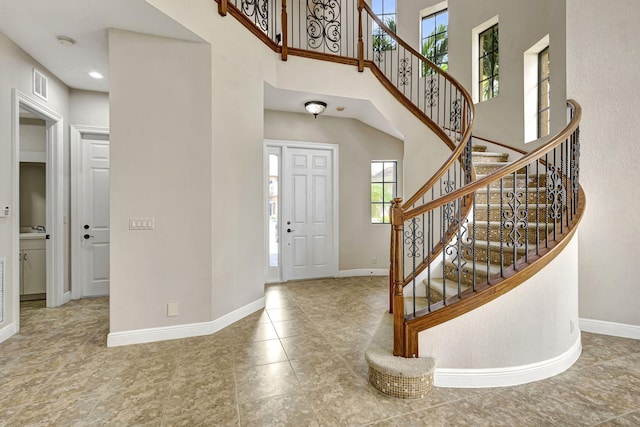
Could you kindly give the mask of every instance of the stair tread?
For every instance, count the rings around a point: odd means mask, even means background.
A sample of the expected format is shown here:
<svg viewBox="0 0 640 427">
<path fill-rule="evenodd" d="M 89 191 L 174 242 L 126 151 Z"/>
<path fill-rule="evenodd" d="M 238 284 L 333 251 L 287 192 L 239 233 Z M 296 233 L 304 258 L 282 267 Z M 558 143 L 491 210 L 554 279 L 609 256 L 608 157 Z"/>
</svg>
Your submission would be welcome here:
<svg viewBox="0 0 640 427">
<path fill-rule="evenodd" d="M 551 223 L 539 222 L 537 224 L 533 222 L 527 222 L 527 224 L 526 224 L 528 228 L 535 228 L 537 225 L 537 228 L 542 228 L 546 226 L 551 227 L 555 225 L 552 221 Z M 489 221 L 489 225 L 495 227 L 499 227 L 502 223 L 499 221 Z M 482 221 L 482 224 L 486 225 L 486 221 Z M 476 223 L 476 227 L 478 227 L 477 222 Z"/>
<path fill-rule="evenodd" d="M 536 248 L 536 245 L 529 243 L 525 249 L 524 244 L 520 247 L 516 248 L 518 252 L 524 252 L 526 248 L 528 250 L 532 250 Z M 500 249 L 500 241 L 489 241 L 489 245 L 490 249 Z M 487 244 L 487 240 L 480 240 L 476 239 L 476 246 L 480 246 L 482 248 L 486 248 Z M 514 249 L 507 246 L 505 241 L 503 245 L 504 251 L 511 251 Z"/>
<path fill-rule="evenodd" d="M 487 266 L 486 262 L 476 262 L 476 272 L 487 273 Z M 500 273 L 500 265 L 491 263 L 489 265 L 489 271 L 491 274 Z M 465 266 L 470 272 L 473 268 L 473 265 L 469 260 Z M 455 268 L 455 264 L 447 260 L 444 265 L 454 266 Z"/>
<path fill-rule="evenodd" d="M 515 187 L 516 192 L 517 191 L 522 191 L 524 192 L 535 193 L 537 189 L 537 191 L 540 192 L 546 191 L 546 187 L 526 187 L 519 186 Z M 475 191 L 478 193 L 485 193 L 487 192 L 487 188 L 485 187 Z M 490 188 L 490 192 L 495 193 L 499 193 L 501 190 L 497 188 Z M 513 187 L 508 187 L 510 188 L 503 188 L 502 190 L 503 192 L 508 191 L 514 191 Z"/>
<path fill-rule="evenodd" d="M 457 283 L 450 280 L 445 281 L 441 278 L 430 278 L 431 285 L 428 279 L 423 279 L 423 284 L 428 287 L 430 287 L 441 293 L 442 287 L 444 283 L 447 297 L 457 294 L 458 290 L 457 287 Z M 461 291 L 464 291 L 472 287 L 461 282 Z"/>
<path fill-rule="evenodd" d="M 516 173 L 516 177 L 519 178 L 523 178 L 527 177 L 532 178 L 536 177 L 536 173 L 530 174 Z M 476 174 L 476 176 L 478 180 L 485 177 L 492 175 L 490 174 Z M 546 177 L 546 173 L 539 173 L 538 176 L 542 177 Z M 513 177 L 513 173 L 509 173 L 504 177 Z"/>
<path fill-rule="evenodd" d="M 472 156 L 489 157 L 501 157 L 510 155 L 508 153 L 490 152 L 472 151 Z"/>
<path fill-rule="evenodd" d="M 533 208 L 537 206 L 540 207 L 547 207 L 553 205 L 550 203 L 528 203 L 526 206 L 524 202 L 521 202 L 521 207 L 529 206 L 527 207 L 532 208 Z M 477 203 L 476 205 L 476 209 L 482 209 L 486 210 L 488 204 L 484 203 Z M 497 208 L 501 207 L 499 203 L 491 203 L 488 205 L 490 209 Z M 503 203 L 503 206 L 507 207 L 510 206 L 506 203 Z"/>
<path fill-rule="evenodd" d="M 497 161 L 495 162 L 480 162 L 474 163 L 474 166 L 503 166 L 512 163 L 511 161 Z"/>
</svg>

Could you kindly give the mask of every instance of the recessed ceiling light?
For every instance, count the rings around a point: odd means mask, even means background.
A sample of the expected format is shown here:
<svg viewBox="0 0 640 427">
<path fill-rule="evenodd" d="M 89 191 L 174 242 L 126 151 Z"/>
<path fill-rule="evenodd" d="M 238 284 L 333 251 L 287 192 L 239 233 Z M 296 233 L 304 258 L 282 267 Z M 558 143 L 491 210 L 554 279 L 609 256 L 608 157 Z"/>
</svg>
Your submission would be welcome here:
<svg viewBox="0 0 640 427">
<path fill-rule="evenodd" d="M 96 71 L 92 71 L 88 73 L 90 76 L 96 79 L 102 79 L 104 76 L 98 72 Z"/>
<path fill-rule="evenodd" d="M 70 47 L 75 45 L 76 43 L 77 42 L 73 39 L 67 36 L 66 36 L 61 35 L 56 38 L 61 45 Z"/>
</svg>

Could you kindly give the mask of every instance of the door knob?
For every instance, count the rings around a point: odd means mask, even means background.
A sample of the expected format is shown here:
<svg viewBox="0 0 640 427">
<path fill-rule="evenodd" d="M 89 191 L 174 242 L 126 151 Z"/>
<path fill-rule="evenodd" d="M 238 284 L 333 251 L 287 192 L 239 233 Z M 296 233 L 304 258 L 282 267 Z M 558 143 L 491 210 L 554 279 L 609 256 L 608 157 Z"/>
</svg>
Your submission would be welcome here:
<svg viewBox="0 0 640 427">
<path fill-rule="evenodd" d="M 84 239 L 88 239 L 92 237 L 94 237 L 88 234 L 84 234 L 83 237 Z"/>
<path fill-rule="evenodd" d="M 290 233 L 296 230 L 292 229 L 288 228 L 290 229 L 287 229 L 287 232 Z"/>
<path fill-rule="evenodd" d="M 85 224 L 83 228 L 86 230 L 90 228 L 91 227 L 87 224 Z"/>
</svg>

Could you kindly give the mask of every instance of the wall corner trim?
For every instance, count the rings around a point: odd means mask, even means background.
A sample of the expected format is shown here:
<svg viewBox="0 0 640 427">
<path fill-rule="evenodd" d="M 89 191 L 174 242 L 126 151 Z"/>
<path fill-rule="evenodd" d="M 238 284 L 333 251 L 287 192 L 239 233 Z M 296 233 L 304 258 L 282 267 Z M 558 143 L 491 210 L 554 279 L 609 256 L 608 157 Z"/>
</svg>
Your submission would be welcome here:
<svg viewBox="0 0 640 427">
<path fill-rule="evenodd" d="M 526 365 L 502 368 L 474 369 L 456 369 L 436 368 L 434 375 L 434 386 L 439 387 L 464 388 L 481 388 L 514 386 L 544 379 L 560 374 L 573 365 L 579 357 L 582 349 L 579 331 L 576 340 L 572 346 L 562 354 L 547 360 Z"/>
<path fill-rule="evenodd" d="M 625 338 L 640 339 L 640 325 L 632 325 L 599 320 L 592 319 L 580 318 L 579 321 L 580 329 L 585 332 L 607 335 Z"/>
<path fill-rule="evenodd" d="M 216 332 L 249 315 L 265 307 L 265 298 L 263 297 L 218 318 L 208 322 L 196 323 L 170 326 L 109 333 L 107 339 L 107 347 L 112 347 L 161 341 L 208 335 Z"/>
<path fill-rule="evenodd" d="M 338 277 L 343 278 L 349 277 L 370 276 L 386 276 L 390 273 L 388 269 L 352 269 L 350 270 L 340 270 Z"/>
</svg>

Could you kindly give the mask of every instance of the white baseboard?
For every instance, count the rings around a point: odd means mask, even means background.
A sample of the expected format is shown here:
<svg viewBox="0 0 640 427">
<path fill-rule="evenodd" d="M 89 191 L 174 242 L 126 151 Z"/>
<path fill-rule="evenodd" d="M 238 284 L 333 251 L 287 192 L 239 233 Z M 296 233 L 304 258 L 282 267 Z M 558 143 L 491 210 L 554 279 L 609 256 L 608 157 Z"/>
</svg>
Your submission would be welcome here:
<svg viewBox="0 0 640 427">
<path fill-rule="evenodd" d="M 591 319 L 580 318 L 579 321 L 581 331 L 619 337 L 636 339 L 640 339 L 640 326 L 636 325 L 625 324 Z"/>
<path fill-rule="evenodd" d="M 13 322 L 0 329 L 0 343 L 4 342 L 5 341 L 14 335 L 18 332 L 15 321 Z"/>
<path fill-rule="evenodd" d="M 481 388 L 514 386 L 544 379 L 560 374 L 573 365 L 581 353 L 581 342 L 579 333 L 576 342 L 564 353 L 551 359 L 526 365 L 503 368 L 475 369 L 435 369 L 434 378 L 434 386 L 439 387 L 464 388 Z"/>
<path fill-rule="evenodd" d="M 265 298 L 263 297 L 217 319 L 207 322 L 161 327 L 109 333 L 107 340 L 107 346 L 112 347 L 161 341 L 199 336 L 212 334 L 237 321 L 265 307 Z"/>
<path fill-rule="evenodd" d="M 352 269 L 350 270 L 339 270 L 339 278 L 351 277 L 368 276 L 384 276 L 389 274 L 389 269 Z"/>
</svg>

